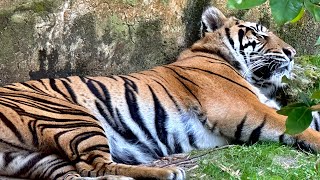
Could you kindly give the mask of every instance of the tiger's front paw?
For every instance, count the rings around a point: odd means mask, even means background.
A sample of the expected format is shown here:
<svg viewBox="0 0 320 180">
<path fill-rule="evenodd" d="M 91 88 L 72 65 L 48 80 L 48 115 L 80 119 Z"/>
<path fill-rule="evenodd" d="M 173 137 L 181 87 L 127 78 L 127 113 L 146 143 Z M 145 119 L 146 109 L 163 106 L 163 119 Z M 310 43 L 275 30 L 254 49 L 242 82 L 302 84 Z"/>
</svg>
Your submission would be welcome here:
<svg viewBox="0 0 320 180">
<path fill-rule="evenodd" d="M 163 178 L 163 179 L 170 180 L 184 180 L 186 179 L 186 175 L 184 170 L 182 168 L 176 167 L 170 167 L 165 169 L 168 171 L 168 176 Z"/>
</svg>

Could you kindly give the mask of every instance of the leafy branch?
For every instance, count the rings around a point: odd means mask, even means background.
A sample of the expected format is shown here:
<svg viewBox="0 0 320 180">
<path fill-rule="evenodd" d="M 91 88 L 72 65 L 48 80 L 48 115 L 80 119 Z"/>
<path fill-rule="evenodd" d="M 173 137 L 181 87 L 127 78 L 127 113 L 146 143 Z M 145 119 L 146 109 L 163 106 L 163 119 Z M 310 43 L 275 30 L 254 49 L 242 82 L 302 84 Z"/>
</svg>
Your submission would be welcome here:
<svg viewBox="0 0 320 180">
<path fill-rule="evenodd" d="M 320 100 L 320 91 L 317 91 L 312 94 L 311 98 L 310 98 L 306 95 L 304 93 L 300 93 L 301 101 L 303 102 L 293 103 L 281 108 L 282 109 L 276 112 L 278 113 L 287 116 L 288 116 L 286 123 L 286 133 L 291 134 L 298 134 L 302 132 L 309 127 L 311 123 L 313 118 L 312 113 L 312 111 L 320 111 L 320 104 L 316 104 L 316 100 Z"/>
</svg>

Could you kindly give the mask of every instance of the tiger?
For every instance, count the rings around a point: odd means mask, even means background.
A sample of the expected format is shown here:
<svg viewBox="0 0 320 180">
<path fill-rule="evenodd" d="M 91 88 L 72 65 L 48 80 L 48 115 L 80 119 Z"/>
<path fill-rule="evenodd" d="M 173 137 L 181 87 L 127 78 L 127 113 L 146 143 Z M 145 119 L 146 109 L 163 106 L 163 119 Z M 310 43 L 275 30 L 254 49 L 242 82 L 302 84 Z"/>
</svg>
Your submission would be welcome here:
<svg viewBox="0 0 320 180">
<path fill-rule="evenodd" d="M 34 179 L 62 179 L 66 180 L 97 179 L 152 179 L 183 180 L 188 177 L 181 167 L 152 167 L 144 164 L 177 153 L 185 153 L 195 149 L 214 148 L 241 142 L 250 144 L 260 141 L 272 141 L 294 146 L 315 152 L 320 151 L 320 133 L 310 128 L 297 135 L 285 134 L 285 123 L 286 117 L 276 112 L 276 102 L 266 96 L 264 90 L 257 87 L 256 77 L 263 76 L 272 84 L 278 83 L 283 75 L 290 75 L 295 49 L 286 43 L 262 25 L 241 20 L 234 17 L 227 18 L 221 11 L 214 7 L 208 7 L 201 16 L 207 31 L 203 37 L 181 53 L 175 62 L 150 69 L 126 75 L 116 75 L 92 77 L 86 76 L 73 76 L 62 78 L 49 78 L 9 84 L 0 88 L 0 176 Z M 272 73 L 262 71 L 252 74 L 247 73 L 264 61 L 269 61 Z"/>
</svg>

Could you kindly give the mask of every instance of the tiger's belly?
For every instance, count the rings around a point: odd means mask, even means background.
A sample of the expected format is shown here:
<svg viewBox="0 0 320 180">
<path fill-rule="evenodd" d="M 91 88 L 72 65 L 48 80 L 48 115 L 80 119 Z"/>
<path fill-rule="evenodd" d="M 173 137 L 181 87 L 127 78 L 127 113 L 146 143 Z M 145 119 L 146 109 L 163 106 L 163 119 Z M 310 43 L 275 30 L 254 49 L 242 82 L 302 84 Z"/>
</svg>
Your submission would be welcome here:
<svg viewBox="0 0 320 180">
<path fill-rule="evenodd" d="M 228 144 L 228 139 L 219 135 L 218 130 L 213 131 L 206 129 L 199 119 L 187 113 L 185 116 L 177 116 L 174 114 L 168 114 L 167 118 L 161 120 L 145 121 L 141 127 L 141 123 L 137 123 L 131 119 L 125 123 L 119 123 L 116 127 L 105 123 L 106 132 L 109 142 L 110 150 L 114 161 L 119 163 L 134 164 L 139 164 L 148 163 L 165 156 L 177 153 L 189 152 L 194 149 L 202 149 L 218 147 Z"/>
</svg>

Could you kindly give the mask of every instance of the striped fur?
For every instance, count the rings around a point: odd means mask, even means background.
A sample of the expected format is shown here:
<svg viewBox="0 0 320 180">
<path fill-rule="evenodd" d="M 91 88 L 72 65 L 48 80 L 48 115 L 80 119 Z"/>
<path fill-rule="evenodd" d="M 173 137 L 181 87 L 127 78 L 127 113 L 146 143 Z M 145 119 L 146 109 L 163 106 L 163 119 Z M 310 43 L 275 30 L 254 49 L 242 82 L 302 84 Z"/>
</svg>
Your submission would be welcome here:
<svg viewBox="0 0 320 180">
<path fill-rule="evenodd" d="M 260 89 L 251 84 L 244 74 L 245 63 L 237 62 L 239 54 L 235 54 L 237 49 L 230 49 L 239 43 L 239 32 L 244 31 L 249 23 L 231 18 L 226 18 L 215 7 L 204 12 L 204 17 L 215 17 L 208 22 L 213 23 L 217 22 L 215 27 L 189 49 L 183 52 L 175 63 L 156 67 L 150 70 L 120 76 L 98 77 L 80 77 L 76 76 L 57 79 L 44 79 L 12 84 L 0 88 L 0 168 L 0 175 L 37 179 L 87 179 L 129 179 L 133 178 L 152 179 L 185 179 L 185 172 L 178 167 L 162 168 L 148 167 L 140 165 L 174 153 L 188 152 L 194 149 L 214 148 L 235 142 L 243 142 L 254 143 L 261 140 L 277 141 L 285 144 L 296 145 L 307 150 L 320 151 L 320 134 L 310 128 L 298 135 L 292 136 L 285 134 L 285 117 L 280 115 L 271 107 L 276 105 L 267 98 Z M 269 40 L 262 46 L 256 45 L 267 53 L 268 49 L 279 50 L 277 57 L 285 57 L 283 48 L 291 47 L 270 32 L 264 31 Z M 242 43 L 245 53 L 255 53 L 256 49 Z M 251 32 L 250 36 L 258 36 Z"/>
</svg>

